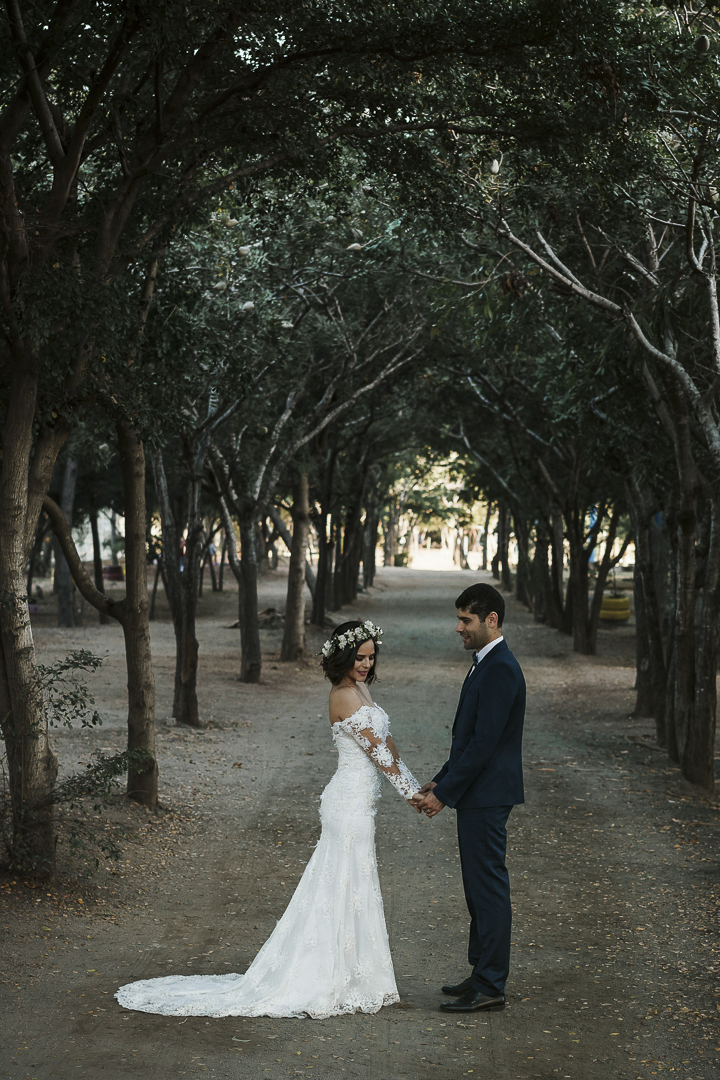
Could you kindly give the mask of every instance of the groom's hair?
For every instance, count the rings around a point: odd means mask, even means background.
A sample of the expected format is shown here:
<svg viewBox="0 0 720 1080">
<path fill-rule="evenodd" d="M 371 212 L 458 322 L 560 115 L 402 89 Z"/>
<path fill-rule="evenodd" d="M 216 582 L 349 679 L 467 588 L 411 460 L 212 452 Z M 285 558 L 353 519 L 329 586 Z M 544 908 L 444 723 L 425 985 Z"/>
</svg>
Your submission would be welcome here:
<svg viewBox="0 0 720 1080">
<path fill-rule="evenodd" d="M 493 587 L 486 583 L 476 583 L 465 589 L 456 600 L 455 605 L 457 609 L 470 611 L 484 621 L 491 612 L 495 612 L 498 617 L 498 626 L 502 627 L 505 611 L 505 603 L 501 594 Z"/>
</svg>

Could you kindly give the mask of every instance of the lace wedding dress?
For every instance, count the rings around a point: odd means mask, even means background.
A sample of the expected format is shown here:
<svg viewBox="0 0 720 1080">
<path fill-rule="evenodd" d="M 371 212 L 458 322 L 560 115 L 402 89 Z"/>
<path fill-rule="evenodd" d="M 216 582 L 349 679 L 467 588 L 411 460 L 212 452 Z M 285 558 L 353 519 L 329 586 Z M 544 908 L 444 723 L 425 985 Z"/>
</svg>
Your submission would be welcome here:
<svg viewBox="0 0 720 1080">
<path fill-rule="evenodd" d="M 115 995 L 121 1007 L 165 1015 L 310 1017 L 319 1019 L 359 1011 L 370 1013 L 399 1000 L 388 942 L 375 853 L 375 813 L 384 774 L 404 798 L 410 799 L 421 786 L 388 745 L 389 721 L 382 707 L 362 706 L 353 716 L 333 725 L 333 738 L 340 757 L 337 770 L 321 796 L 321 837 L 286 910 L 246 973 L 203 976 L 175 976 L 145 980 L 124 985 Z"/>
</svg>

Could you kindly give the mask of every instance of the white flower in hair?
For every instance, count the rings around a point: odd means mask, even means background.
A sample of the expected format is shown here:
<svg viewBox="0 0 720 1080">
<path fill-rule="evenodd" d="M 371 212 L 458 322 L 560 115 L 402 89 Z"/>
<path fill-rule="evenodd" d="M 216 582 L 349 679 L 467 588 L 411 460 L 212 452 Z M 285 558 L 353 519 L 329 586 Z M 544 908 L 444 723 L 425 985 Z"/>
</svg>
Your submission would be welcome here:
<svg viewBox="0 0 720 1080">
<path fill-rule="evenodd" d="M 323 657 L 327 659 L 336 651 L 342 650 L 356 643 L 359 644 L 370 639 L 374 639 L 378 645 L 382 644 L 381 636 L 384 631 L 379 627 L 374 625 L 371 620 L 366 620 L 361 626 L 344 631 L 341 635 L 331 637 L 324 644 L 321 651 Z"/>
</svg>

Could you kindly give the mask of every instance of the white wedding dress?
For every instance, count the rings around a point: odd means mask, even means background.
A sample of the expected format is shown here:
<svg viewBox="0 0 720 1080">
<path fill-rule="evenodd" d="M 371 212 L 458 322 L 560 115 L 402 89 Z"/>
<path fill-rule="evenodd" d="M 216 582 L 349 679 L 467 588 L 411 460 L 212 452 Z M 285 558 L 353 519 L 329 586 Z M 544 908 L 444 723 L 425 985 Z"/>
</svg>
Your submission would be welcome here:
<svg viewBox="0 0 720 1080">
<path fill-rule="evenodd" d="M 382 786 L 381 772 L 407 800 L 421 787 L 388 744 L 389 720 L 382 707 L 363 705 L 353 716 L 333 725 L 333 738 L 339 754 L 338 769 L 321 795 L 321 837 L 286 910 L 246 973 L 203 976 L 169 976 L 130 983 L 120 988 L 115 997 L 124 1008 L 165 1015 L 310 1017 L 319 1019 L 359 1011 L 371 1013 L 399 1000 L 387 935 L 375 853 L 375 813 Z"/>
</svg>

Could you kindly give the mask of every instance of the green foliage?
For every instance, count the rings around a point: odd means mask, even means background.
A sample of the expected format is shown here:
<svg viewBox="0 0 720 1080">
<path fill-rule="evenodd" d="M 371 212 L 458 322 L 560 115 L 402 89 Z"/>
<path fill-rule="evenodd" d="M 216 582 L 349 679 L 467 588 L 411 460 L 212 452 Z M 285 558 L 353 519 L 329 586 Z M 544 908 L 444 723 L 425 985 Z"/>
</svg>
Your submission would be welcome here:
<svg viewBox="0 0 720 1080">
<path fill-rule="evenodd" d="M 100 814 L 119 791 L 119 778 L 131 768 L 140 773 L 152 758 L 146 750 L 129 750 L 110 756 L 98 751 L 93 752 L 84 770 L 56 782 L 49 797 L 34 803 L 26 802 L 13 809 L 11 801 L 12 783 L 5 754 L 0 754 L 0 840 L 9 855 L 10 868 L 32 868 L 33 856 L 23 849 L 23 829 L 18 828 L 18 818 L 27 820 L 38 814 L 44 814 L 50 805 L 60 810 L 60 840 L 67 844 L 70 855 L 86 854 L 92 850 L 116 860 L 121 852 L 117 839 L 111 833 L 105 834 L 97 830 L 95 815 Z M 50 665 L 37 665 L 50 726 L 70 728 L 78 724 L 83 728 L 103 724 L 94 705 L 94 700 L 82 678 L 82 672 L 96 672 L 102 664 L 102 658 L 86 650 L 75 650 Z"/>
<path fill-rule="evenodd" d="M 70 857 L 82 856 L 87 864 L 93 858 L 95 867 L 99 865 L 99 854 L 106 859 L 118 860 L 123 852 L 117 835 L 98 829 L 98 816 L 108 809 L 120 791 L 120 778 L 131 768 L 140 773 L 151 756 L 144 750 L 128 750 L 113 755 L 106 755 L 99 751 L 91 753 L 91 759 L 82 771 L 57 782 L 49 799 L 36 807 L 24 807 L 21 813 L 25 818 L 45 810 L 49 804 L 58 809 L 59 843 L 65 844 Z M 6 758 L 0 755 L 0 843 L 4 846 L 8 856 L 7 869 L 32 869 L 33 860 L 22 848 L 22 841 L 18 842 L 18 829 L 13 827 L 14 822 Z"/>
<path fill-rule="evenodd" d="M 64 660 L 54 661 L 50 666 L 38 665 L 38 672 L 44 694 L 49 725 L 55 727 L 63 726 L 69 729 L 79 723 L 81 727 L 91 727 L 102 724 L 102 720 L 97 710 L 93 708 L 95 702 L 85 682 L 77 676 L 81 672 L 96 672 L 101 666 L 104 660 L 87 650 L 68 651 Z"/>
</svg>

